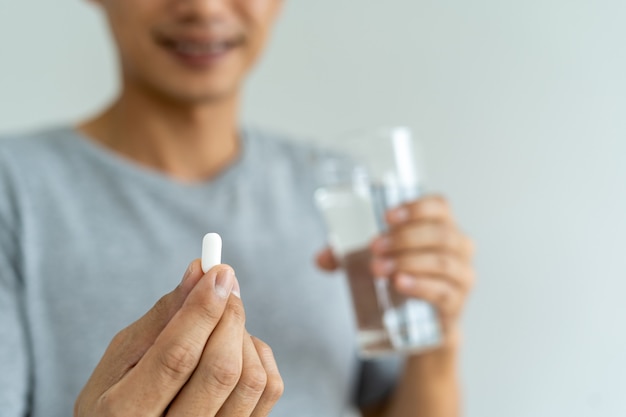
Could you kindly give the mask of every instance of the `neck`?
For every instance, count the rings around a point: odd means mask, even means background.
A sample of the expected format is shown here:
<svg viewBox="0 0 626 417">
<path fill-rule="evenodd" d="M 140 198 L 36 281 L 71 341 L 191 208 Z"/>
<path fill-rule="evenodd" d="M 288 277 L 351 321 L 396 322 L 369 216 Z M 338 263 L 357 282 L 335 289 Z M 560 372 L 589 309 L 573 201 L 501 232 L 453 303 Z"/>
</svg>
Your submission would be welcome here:
<svg viewBox="0 0 626 417">
<path fill-rule="evenodd" d="M 102 114 L 94 119 L 79 125 L 78 129 L 88 137 L 106 146 L 121 155 L 141 165 L 161 171 L 177 179 L 186 182 L 205 180 L 214 176 L 229 165 L 239 155 L 239 143 L 237 123 L 238 97 L 226 98 L 215 102 L 198 104 L 182 104 L 150 95 L 127 87 L 117 101 Z"/>
</svg>

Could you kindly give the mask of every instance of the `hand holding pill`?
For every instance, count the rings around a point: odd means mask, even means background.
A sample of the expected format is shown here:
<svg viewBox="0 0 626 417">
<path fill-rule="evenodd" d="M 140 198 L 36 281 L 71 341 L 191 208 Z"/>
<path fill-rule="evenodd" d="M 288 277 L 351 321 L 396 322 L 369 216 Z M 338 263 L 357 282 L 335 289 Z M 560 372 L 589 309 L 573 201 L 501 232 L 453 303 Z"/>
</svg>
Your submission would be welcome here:
<svg viewBox="0 0 626 417">
<path fill-rule="evenodd" d="M 216 234 L 207 234 L 203 240 L 202 260 L 195 260 L 189 266 L 180 285 L 173 291 L 163 297 L 140 319 L 116 335 L 76 401 L 74 417 L 94 417 L 122 414 L 137 416 L 228 415 L 266 417 L 283 392 L 283 383 L 271 350 L 264 342 L 249 335 L 245 328 L 245 313 L 242 302 L 238 295 L 239 286 L 233 270 L 230 266 L 221 264 L 221 238 Z"/>
</svg>

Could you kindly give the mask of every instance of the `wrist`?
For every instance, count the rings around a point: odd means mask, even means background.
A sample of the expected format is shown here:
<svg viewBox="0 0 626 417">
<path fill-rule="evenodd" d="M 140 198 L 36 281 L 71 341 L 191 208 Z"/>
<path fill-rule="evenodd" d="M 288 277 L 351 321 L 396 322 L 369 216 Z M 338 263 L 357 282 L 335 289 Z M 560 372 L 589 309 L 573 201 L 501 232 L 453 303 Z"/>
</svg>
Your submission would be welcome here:
<svg viewBox="0 0 626 417">
<path fill-rule="evenodd" d="M 397 387 L 393 398 L 385 412 L 384 416 L 414 416 L 418 415 L 431 416 L 458 416 L 460 404 L 460 382 L 458 376 L 458 362 L 460 347 L 460 330 L 447 327 L 445 332 L 446 336 L 441 346 L 435 349 L 408 357 L 405 366 L 403 375 Z"/>
<path fill-rule="evenodd" d="M 454 326 L 454 328 L 447 329 L 441 345 L 429 351 L 410 356 L 407 361 L 407 366 L 418 371 L 427 372 L 434 375 L 445 375 L 451 373 L 456 373 L 457 365 L 459 357 L 461 342 L 461 332 L 459 326 Z"/>
</svg>

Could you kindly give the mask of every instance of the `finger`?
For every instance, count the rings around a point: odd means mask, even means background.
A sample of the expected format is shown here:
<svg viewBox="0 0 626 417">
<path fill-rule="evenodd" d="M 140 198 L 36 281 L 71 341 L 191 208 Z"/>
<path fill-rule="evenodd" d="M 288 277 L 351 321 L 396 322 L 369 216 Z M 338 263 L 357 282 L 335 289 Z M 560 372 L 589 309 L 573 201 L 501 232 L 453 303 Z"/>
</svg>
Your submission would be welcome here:
<svg viewBox="0 0 626 417">
<path fill-rule="evenodd" d="M 225 403 L 240 381 L 243 367 L 243 345 L 245 330 L 245 315 L 243 305 L 239 298 L 232 295 L 229 300 L 221 320 L 208 340 L 200 361 L 189 380 L 178 394 L 168 410 L 168 417 L 199 416 L 215 416 Z M 236 416 L 241 414 L 232 414 Z M 253 404 L 250 409 L 254 408 Z"/>
<path fill-rule="evenodd" d="M 378 255 L 385 254 L 392 254 L 407 251 L 443 251 L 461 255 L 465 260 L 471 256 L 468 251 L 471 243 L 468 238 L 452 225 L 440 223 L 425 223 L 410 223 L 397 228 L 384 235 L 377 237 L 370 246 L 373 253 Z"/>
<path fill-rule="evenodd" d="M 334 255 L 330 248 L 327 248 L 317 254 L 316 258 L 316 262 L 319 267 L 324 270 L 328 272 L 332 272 L 339 268 L 339 262 Z"/>
<path fill-rule="evenodd" d="M 264 342 L 254 337 L 251 338 L 255 346 L 257 352 L 265 371 L 267 379 L 265 389 L 254 410 L 251 417 L 264 417 L 270 414 L 272 409 L 284 392 L 284 384 L 271 348 Z"/>
<path fill-rule="evenodd" d="M 131 369 L 119 383 L 112 387 L 104 397 L 109 403 L 106 409 L 114 415 L 118 413 L 128 415 L 160 415 L 170 403 L 190 377 L 198 364 L 207 341 L 222 318 L 231 291 L 235 283 L 234 273 L 230 267 L 221 265 L 212 269 L 204 275 L 191 291 L 182 305 L 135 367 Z"/>
<path fill-rule="evenodd" d="M 396 208 L 389 210 L 386 214 L 386 219 L 388 223 L 392 228 L 403 223 L 423 221 L 454 224 L 454 219 L 452 211 L 447 201 L 444 197 L 437 195 L 430 195 L 404 204 Z"/>
<path fill-rule="evenodd" d="M 237 385 L 218 413 L 217 417 L 244 416 L 250 416 L 257 404 L 265 389 L 267 382 L 267 375 L 250 335 L 246 333 L 243 338 L 243 369 L 239 381 Z"/>
<path fill-rule="evenodd" d="M 91 381 L 98 381 L 102 389 L 94 391 L 101 393 L 120 380 L 130 369 L 136 365 L 174 315 L 180 308 L 191 290 L 203 275 L 200 266 L 200 260 L 196 259 L 188 267 L 181 282 L 176 289 L 162 297 L 143 317 L 121 331 L 114 337 L 93 374 Z"/>
<path fill-rule="evenodd" d="M 463 291 L 469 291 L 473 284 L 474 280 L 474 275 L 473 268 L 465 261 L 456 256 L 443 252 L 423 252 L 413 253 L 405 252 L 400 255 L 392 257 L 375 257 L 372 261 L 372 271 L 375 276 L 390 276 L 396 272 L 403 272 L 415 276 L 430 276 L 448 281 Z"/>
<path fill-rule="evenodd" d="M 405 273 L 401 273 L 394 277 L 393 282 L 394 287 L 399 293 L 409 297 L 423 300 L 431 303 L 443 318 L 449 318 L 458 316 L 462 308 L 465 295 L 456 287 L 448 282 L 432 277 L 416 277 Z"/>
</svg>

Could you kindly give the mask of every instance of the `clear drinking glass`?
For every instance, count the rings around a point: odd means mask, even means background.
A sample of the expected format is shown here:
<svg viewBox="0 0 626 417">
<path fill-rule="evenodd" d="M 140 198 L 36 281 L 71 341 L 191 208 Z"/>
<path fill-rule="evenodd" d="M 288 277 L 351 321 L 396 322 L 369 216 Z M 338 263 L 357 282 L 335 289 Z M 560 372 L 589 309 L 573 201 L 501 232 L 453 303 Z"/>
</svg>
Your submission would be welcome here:
<svg viewBox="0 0 626 417">
<path fill-rule="evenodd" d="M 335 255 L 340 261 L 349 282 L 358 329 L 358 343 L 361 357 L 374 357 L 397 352 L 416 353 L 438 346 L 441 341 L 439 322 L 434 308 L 427 302 L 402 296 L 396 292 L 390 284 L 388 277 L 376 277 L 371 274 L 369 245 L 374 237 L 387 230 L 384 214 L 386 210 L 420 197 L 422 190 L 413 138 L 410 129 L 403 127 L 393 127 L 361 132 L 341 138 L 331 144 L 332 151 L 318 162 L 319 186 L 315 193 L 315 202 L 325 221 L 330 245 Z"/>
</svg>

